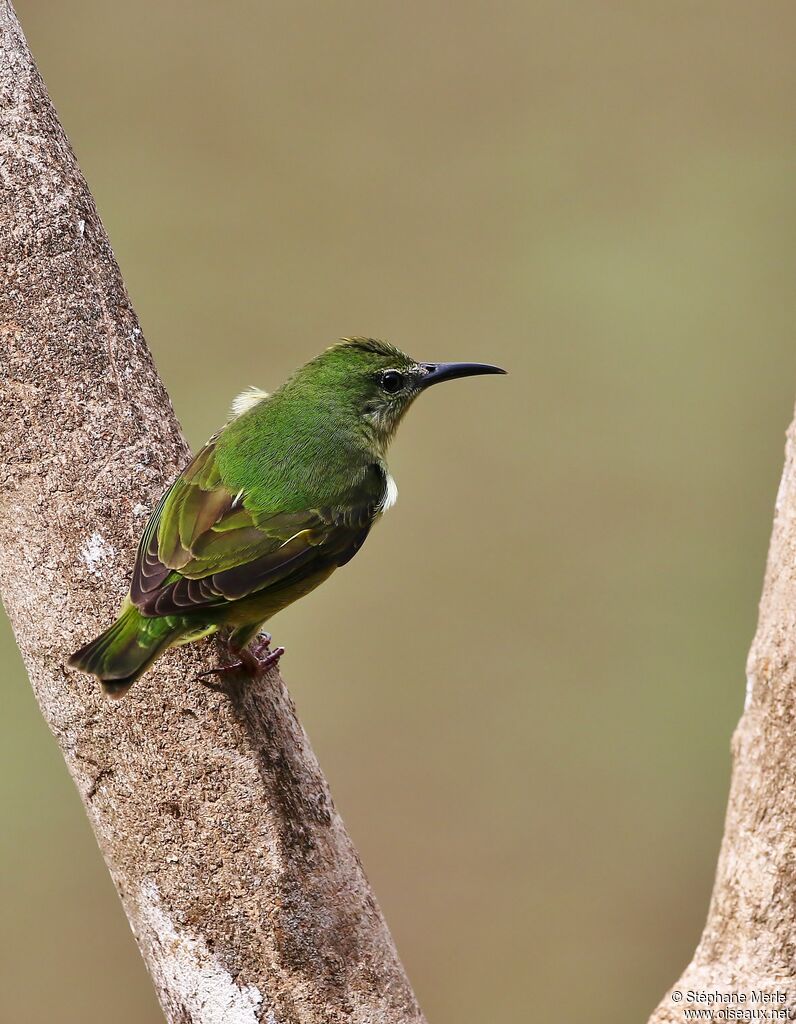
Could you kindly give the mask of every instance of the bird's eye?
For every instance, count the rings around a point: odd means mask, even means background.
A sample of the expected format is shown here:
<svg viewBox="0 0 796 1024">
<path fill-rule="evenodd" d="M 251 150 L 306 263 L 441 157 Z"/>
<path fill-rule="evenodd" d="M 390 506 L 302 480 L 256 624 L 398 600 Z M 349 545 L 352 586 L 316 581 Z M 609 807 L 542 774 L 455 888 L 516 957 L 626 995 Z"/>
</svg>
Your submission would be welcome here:
<svg viewBox="0 0 796 1024">
<path fill-rule="evenodd" d="M 386 370 L 382 375 L 380 381 L 381 388 L 386 392 L 390 394 L 395 394 L 403 388 L 404 384 L 404 375 L 398 371 L 394 370 Z"/>
</svg>

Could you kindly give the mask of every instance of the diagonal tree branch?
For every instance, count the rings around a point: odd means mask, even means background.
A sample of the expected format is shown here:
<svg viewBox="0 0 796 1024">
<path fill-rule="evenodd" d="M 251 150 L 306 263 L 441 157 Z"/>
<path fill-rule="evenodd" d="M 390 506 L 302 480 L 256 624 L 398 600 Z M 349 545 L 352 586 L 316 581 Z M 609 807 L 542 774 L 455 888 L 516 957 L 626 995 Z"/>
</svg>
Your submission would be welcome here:
<svg viewBox="0 0 796 1024">
<path fill-rule="evenodd" d="M 232 700 L 211 694 L 191 678 L 215 660 L 212 645 L 170 653 L 119 703 L 105 702 L 89 678 L 63 669 L 65 656 L 99 630 L 122 597 L 137 538 L 153 501 L 190 456 L 163 385 L 157 376 L 99 217 L 8 0 L 0 0 L 0 158 L 3 262 L 0 279 L 0 591 L 41 708 L 75 781 L 169 1021 L 175 1024 L 287 1024 L 291 1022 L 419 1022 L 423 1020 L 376 902 L 279 674 L 273 671 Z"/>
<path fill-rule="evenodd" d="M 696 1008 L 687 994 L 720 991 L 735 999 L 739 993 L 746 998 L 732 1005 L 735 1010 L 753 1009 L 752 991 L 775 997 L 767 1008 L 796 1015 L 793 983 L 796 979 L 796 743 L 793 736 L 796 719 L 796 420 L 789 429 L 784 470 L 779 490 L 757 631 L 748 659 L 746 707 L 732 740 L 733 772 L 724 834 L 707 922 L 693 960 L 653 1014 L 650 1024 L 682 1024 L 686 1011 Z"/>
</svg>

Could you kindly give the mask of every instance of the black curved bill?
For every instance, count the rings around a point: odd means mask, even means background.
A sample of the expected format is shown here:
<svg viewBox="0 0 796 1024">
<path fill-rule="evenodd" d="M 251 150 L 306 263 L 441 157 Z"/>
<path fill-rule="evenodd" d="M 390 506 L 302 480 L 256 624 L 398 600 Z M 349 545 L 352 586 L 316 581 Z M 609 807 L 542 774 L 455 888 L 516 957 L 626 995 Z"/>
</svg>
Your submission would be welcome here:
<svg viewBox="0 0 796 1024">
<path fill-rule="evenodd" d="M 426 372 L 420 384 L 424 388 L 440 382 L 469 376 L 489 374 L 504 374 L 508 371 L 493 365 L 480 363 L 458 362 L 451 363 L 424 363 L 420 364 Z"/>
</svg>

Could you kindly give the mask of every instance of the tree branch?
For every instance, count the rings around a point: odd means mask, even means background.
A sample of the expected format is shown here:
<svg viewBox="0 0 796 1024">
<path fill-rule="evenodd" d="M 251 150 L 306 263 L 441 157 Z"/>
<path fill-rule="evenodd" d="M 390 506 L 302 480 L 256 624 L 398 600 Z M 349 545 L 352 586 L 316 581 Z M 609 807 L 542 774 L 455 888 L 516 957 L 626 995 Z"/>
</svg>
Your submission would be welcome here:
<svg viewBox="0 0 796 1024">
<path fill-rule="evenodd" d="M 651 1017 L 651 1024 L 682 1024 L 689 991 L 743 993 L 749 1002 L 752 990 L 784 992 L 796 977 L 793 954 L 796 947 L 796 743 L 793 738 L 796 709 L 796 421 L 789 428 L 784 471 L 776 503 L 776 511 L 756 635 L 747 662 L 747 703 L 732 740 L 733 772 L 724 834 L 707 922 L 694 958 Z"/>
<path fill-rule="evenodd" d="M 165 390 L 154 368 L 97 211 L 30 55 L 10 2 L 0 0 L 0 171 L 3 181 L 0 408 L 0 590 L 39 703 L 77 786 L 169 1021 L 182 1024 L 286 1024 L 290 1022 L 419 1022 L 423 1020 L 359 861 L 277 671 L 273 671 L 231 700 L 210 693 L 192 677 L 218 660 L 212 643 L 171 652 L 119 703 L 105 702 L 92 679 L 63 669 L 68 654 L 106 625 L 123 595 L 138 535 L 156 498 L 190 456 Z"/>
</svg>

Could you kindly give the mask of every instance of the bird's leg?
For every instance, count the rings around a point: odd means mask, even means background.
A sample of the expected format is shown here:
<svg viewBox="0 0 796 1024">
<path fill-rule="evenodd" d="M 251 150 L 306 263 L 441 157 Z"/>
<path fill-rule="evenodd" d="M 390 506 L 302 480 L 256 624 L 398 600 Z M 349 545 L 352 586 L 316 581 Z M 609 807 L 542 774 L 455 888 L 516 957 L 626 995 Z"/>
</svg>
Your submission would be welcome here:
<svg viewBox="0 0 796 1024">
<path fill-rule="evenodd" d="M 268 633 L 258 634 L 250 641 L 241 645 L 235 642 L 237 638 L 234 632 L 228 640 L 228 647 L 233 657 L 238 659 L 230 664 L 205 671 L 197 675 L 196 679 L 215 691 L 227 692 L 231 683 L 242 675 L 252 678 L 264 673 L 277 663 L 285 651 L 284 646 L 270 650 L 271 637 Z M 207 676 L 219 676 L 221 683 L 212 683 L 207 681 Z"/>
</svg>

